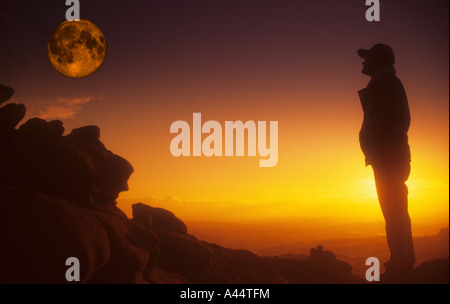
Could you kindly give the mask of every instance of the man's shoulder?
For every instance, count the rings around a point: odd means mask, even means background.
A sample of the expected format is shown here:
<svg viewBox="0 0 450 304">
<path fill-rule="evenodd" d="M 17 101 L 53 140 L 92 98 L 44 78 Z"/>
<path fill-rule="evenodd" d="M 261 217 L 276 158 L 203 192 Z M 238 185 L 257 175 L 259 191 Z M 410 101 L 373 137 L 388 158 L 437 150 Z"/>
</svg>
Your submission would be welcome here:
<svg viewBox="0 0 450 304">
<path fill-rule="evenodd" d="M 374 82 L 374 86 L 376 87 L 390 89 L 399 89 L 403 90 L 404 88 L 402 81 L 399 79 L 395 73 L 388 73 L 380 77 L 375 81 Z"/>
</svg>

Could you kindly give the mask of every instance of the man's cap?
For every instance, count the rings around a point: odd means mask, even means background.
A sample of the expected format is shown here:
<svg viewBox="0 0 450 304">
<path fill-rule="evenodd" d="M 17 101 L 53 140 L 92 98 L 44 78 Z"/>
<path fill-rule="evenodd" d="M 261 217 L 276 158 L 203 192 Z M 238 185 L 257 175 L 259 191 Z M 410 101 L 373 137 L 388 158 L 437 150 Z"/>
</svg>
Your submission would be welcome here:
<svg viewBox="0 0 450 304">
<path fill-rule="evenodd" d="M 383 60 L 386 64 L 391 65 L 395 64 L 395 58 L 394 53 L 391 47 L 387 45 L 380 43 L 378 43 L 368 50 L 366 49 L 358 49 L 357 54 L 364 59 L 377 58 L 383 59 Z"/>
</svg>

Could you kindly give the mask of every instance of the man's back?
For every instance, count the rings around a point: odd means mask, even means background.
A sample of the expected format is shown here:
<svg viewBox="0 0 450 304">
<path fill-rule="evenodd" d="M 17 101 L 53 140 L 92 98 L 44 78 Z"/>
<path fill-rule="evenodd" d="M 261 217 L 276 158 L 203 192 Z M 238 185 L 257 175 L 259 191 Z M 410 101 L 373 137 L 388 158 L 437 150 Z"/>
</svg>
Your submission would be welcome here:
<svg viewBox="0 0 450 304">
<path fill-rule="evenodd" d="M 398 160 L 410 161 L 410 157 L 407 134 L 410 124 L 410 114 L 407 97 L 402 83 L 396 75 L 394 69 L 388 69 L 380 75 L 372 80 L 367 87 L 359 92 L 364 114 L 364 118 L 360 133 L 360 139 L 361 147 L 369 164 L 375 161 L 387 158 L 394 158 Z"/>
</svg>

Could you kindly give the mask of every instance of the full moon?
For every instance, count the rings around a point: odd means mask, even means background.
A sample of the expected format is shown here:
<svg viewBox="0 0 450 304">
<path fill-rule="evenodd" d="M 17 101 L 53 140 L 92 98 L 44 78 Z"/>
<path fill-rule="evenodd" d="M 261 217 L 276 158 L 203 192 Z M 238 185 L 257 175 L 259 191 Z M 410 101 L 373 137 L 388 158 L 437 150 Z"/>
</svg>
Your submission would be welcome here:
<svg viewBox="0 0 450 304">
<path fill-rule="evenodd" d="M 82 19 L 78 21 L 64 21 L 55 28 L 49 37 L 47 50 L 49 59 L 54 68 L 63 75 L 74 78 L 81 78 L 89 76 L 100 68 L 104 61 L 106 56 L 106 41 L 104 35 L 98 27 L 90 21 Z"/>
</svg>

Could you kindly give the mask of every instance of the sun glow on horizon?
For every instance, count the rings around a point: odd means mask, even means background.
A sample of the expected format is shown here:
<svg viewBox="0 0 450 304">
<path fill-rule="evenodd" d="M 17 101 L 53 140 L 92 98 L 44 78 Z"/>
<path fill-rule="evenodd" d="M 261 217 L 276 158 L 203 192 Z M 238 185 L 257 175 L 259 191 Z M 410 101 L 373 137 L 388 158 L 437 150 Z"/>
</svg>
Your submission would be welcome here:
<svg viewBox="0 0 450 304">
<path fill-rule="evenodd" d="M 345 222 L 374 222 L 383 220 L 377 197 L 372 168 L 364 166 L 364 158 L 360 149 L 357 135 L 362 117 L 359 105 L 355 103 L 347 113 L 344 109 L 336 108 L 339 113 L 320 115 L 322 100 L 311 100 L 309 108 L 302 107 L 280 110 L 272 115 L 266 111 L 251 115 L 251 108 L 235 118 L 214 109 L 202 109 L 205 119 L 226 120 L 248 118 L 253 120 L 279 119 L 279 163 L 273 168 L 258 168 L 258 158 L 246 156 L 240 157 L 174 157 L 170 154 L 169 145 L 173 136 L 169 132 L 170 122 L 179 119 L 192 120 L 192 113 L 181 110 L 175 113 L 170 112 L 147 123 L 168 128 L 149 128 L 152 140 L 135 133 L 132 141 L 141 143 L 139 150 L 117 143 L 111 145 L 134 165 L 135 171 L 129 182 L 130 191 L 120 194 L 119 205 L 131 216 L 131 204 L 140 201 L 166 208 L 185 220 L 206 221 L 237 221 L 294 218 L 308 217 L 316 221 Z M 430 118 L 414 111 L 414 126 L 410 132 L 410 142 L 412 153 L 411 174 L 406 184 L 409 189 L 409 209 L 413 222 L 432 223 L 448 223 L 449 180 L 448 161 L 448 131 L 429 123 Z"/>
</svg>

